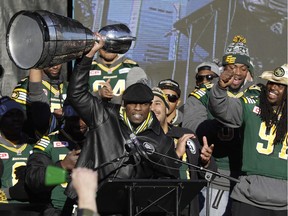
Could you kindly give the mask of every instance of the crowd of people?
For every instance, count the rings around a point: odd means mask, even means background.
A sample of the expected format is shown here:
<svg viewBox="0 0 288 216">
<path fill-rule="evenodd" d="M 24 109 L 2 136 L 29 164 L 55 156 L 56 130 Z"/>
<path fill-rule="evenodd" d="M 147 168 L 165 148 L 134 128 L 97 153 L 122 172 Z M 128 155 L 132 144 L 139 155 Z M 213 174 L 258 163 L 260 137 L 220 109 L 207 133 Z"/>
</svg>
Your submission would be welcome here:
<svg viewBox="0 0 288 216">
<path fill-rule="evenodd" d="M 256 216 L 264 215 L 287 216 L 287 161 L 288 157 L 287 104 L 288 64 L 279 65 L 274 69 L 262 73 L 261 78 L 267 81 L 266 85 L 254 83 L 253 79 L 255 75 L 246 40 L 243 36 L 235 36 L 227 48 L 220 63 L 211 61 L 201 62 L 195 69 L 196 88 L 187 96 L 187 102 L 181 106 L 181 87 L 177 81 L 167 78 L 160 81 L 157 86 L 152 86 L 146 73 L 135 61 L 117 53 L 109 53 L 103 47 L 105 42 L 99 33 L 94 33 L 100 40 L 94 44 L 91 50 L 76 61 L 75 66 L 68 83 L 61 74 L 62 64 L 43 69 L 30 68 L 29 75 L 18 83 L 11 96 L 5 96 L 0 99 L 0 215 L 42 215 L 46 216 L 75 215 L 86 216 L 99 215 L 96 202 L 97 190 L 110 179 L 164 179 L 194 181 L 202 180 L 208 184 L 195 196 L 191 196 L 189 204 L 181 210 L 180 215 L 243 216 L 251 215 Z M 61 184 L 47 185 L 47 169 L 50 165 L 63 169 L 67 174 Z M 206 178 L 207 173 L 212 174 L 212 178 Z"/>
</svg>

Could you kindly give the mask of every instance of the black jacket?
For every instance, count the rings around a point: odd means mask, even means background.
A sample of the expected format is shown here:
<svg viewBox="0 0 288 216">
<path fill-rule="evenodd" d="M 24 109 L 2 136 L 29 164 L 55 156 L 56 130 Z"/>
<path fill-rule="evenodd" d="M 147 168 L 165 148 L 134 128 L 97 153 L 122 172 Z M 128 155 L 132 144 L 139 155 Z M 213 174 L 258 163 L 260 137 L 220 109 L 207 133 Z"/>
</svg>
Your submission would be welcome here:
<svg viewBox="0 0 288 216">
<path fill-rule="evenodd" d="M 100 100 L 89 92 L 88 86 L 89 72 L 92 59 L 84 57 L 76 66 L 72 74 L 68 88 L 68 99 L 74 108 L 89 127 L 89 131 L 87 137 L 87 141 L 83 147 L 76 166 L 83 167 L 94 168 L 104 163 L 108 162 L 125 154 L 125 143 L 129 140 L 129 136 L 132 132 L 124 123 L 121 119 L 119 114 L 120 106 Z M 180 164 L 169 159 L 152 154 L 154 155 L 149 155 L 149 159 L 141 157 L 141 161 L 138 165 L 133 164 L 133 159 L 126 159 L 113 163 L 98 170 L 98 174 L 100 183 L 105 179 L 110 177 L 126 179 L 137 178 L 160 178 L 162 177 L 179 178 L 179 169 Z M 146 142 L 150 143 L 154 146 L 156 151 L 174 158 L 178 158 L 174 149 L 174 144 L 173 140 L 165 135 L 155 115 L 153 113 L 153 121 L 149 128 L 137 134 L 137 138 L 141 143 Z M 71 198 L 75 198 L 76 194 L 69 185 L 65 193 Z M 128 163 L 131 165 L 125 166 L 124 163 Z M 170 169 L 166 167 L 172 167 L 175 169 Z M 157 163 L 163 164 L 161 167 Z"/>
</svg>

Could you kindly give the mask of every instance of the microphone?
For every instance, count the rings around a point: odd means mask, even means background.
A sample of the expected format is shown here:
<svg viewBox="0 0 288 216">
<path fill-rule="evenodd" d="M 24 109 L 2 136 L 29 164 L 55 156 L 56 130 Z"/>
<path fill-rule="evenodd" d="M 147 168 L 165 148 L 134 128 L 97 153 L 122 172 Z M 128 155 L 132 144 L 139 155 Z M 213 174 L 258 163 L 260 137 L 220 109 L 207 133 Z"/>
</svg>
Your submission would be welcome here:
<svg viewBox="0 0 288 216">
<path fill-rule="evenodd" d="M 135 146 L 136 151 L 143 157 L 146 158 L 148 157 L 144 148 L 139 141 L 134 133 L 132 133 L 131 135 L 130 133 L 130 138 L 132 142 Z"/>
<path fill-rule="evenodd" d="M 136 148 L 135 144 L 131 141 L 133 140 L 128 139 L 130 140 L 127 140 L 124 146 L 126 151 L 127 153 L 128 151 L 128 157 L 131 156 L 133 156 L 134 160 L 136 163 L 141 161 L 141 158 L 139 152 Z"/>
</svg>

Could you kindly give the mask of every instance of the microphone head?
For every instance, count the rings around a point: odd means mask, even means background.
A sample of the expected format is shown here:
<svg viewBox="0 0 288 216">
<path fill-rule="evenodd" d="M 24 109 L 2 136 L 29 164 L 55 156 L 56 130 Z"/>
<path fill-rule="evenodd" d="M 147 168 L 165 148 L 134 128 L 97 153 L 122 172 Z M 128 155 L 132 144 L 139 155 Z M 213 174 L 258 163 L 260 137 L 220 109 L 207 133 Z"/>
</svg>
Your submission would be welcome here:
<svg viewBox="0 0 288 216">
<path fill-rule="evenodd" d="M 124 145 L 125 150 L 129 153 L 134 149 L 134 148 L 133 144 L 131 140 L 126 140 L 125 144 Z"/>
<path fill-rule="evenodd" d="M 152 143 L 144 142 L 142 146 L 143 146 L 144 151 L 149 155 L 151 155 L 155 152 L 155 148 L 154 145 L 150 144 Z"/>
</svg>

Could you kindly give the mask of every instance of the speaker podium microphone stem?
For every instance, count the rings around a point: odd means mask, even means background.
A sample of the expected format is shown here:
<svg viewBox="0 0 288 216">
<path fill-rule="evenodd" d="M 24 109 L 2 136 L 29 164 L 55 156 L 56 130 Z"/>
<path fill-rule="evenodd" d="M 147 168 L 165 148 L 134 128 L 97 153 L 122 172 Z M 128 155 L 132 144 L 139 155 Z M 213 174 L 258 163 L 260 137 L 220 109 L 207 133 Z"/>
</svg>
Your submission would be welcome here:
<svg viewBox="0 0 288 216">
<path fill-rule="evenodd" d="M 192 167 L 196 169 L 197 170 L 202 171 L 207 173 L 207 175 L 205 175 L 206 180 L 209 181 L 211 180 L 213 174 L 214 175 L 220 177 L 222 177 L 234 182 L 238 183 L 241 182 L 237 179 L 230 176 L 225 175 L 218 172 L 213 171 L 200 166 L 195 165 L 166 155 L 161 153 L 157 152 L 152 144 L 145 142 L 145 145 L 141 144 L 135 135 L 136 134 L 131 134 L 130 137 L 131 140 L 136 147 L 135 147 L 141 156 L 149 160 L 149 155 L 153 155 L 152 154 L 160 156 L 186 165 L 189 167 Z"/>
<path fill-rule="evenodd" d="M 45 178 L 45 185 L 49 186 L 61 184 L 67 182 L 69 179 L 69 172 L 62 168 L 50 165 L 46 167 Z M 93 171 L 96 171 L 105 167 L 111 164 L 118 162 L 123 159 L 128 158 L 131 156 L 133 156 L 135 163 L 140 162 L 141 158 L 138 152 L 133 145 L 131 140 L 127 140 L 125 146 L 125 152 L 120 156 L 111 160 L 112 161 L 105 162 L 94 168 L 93 167 Z M 121 165 L 117 166 L 120 167 L 120 166 Z"/>
</svg>

